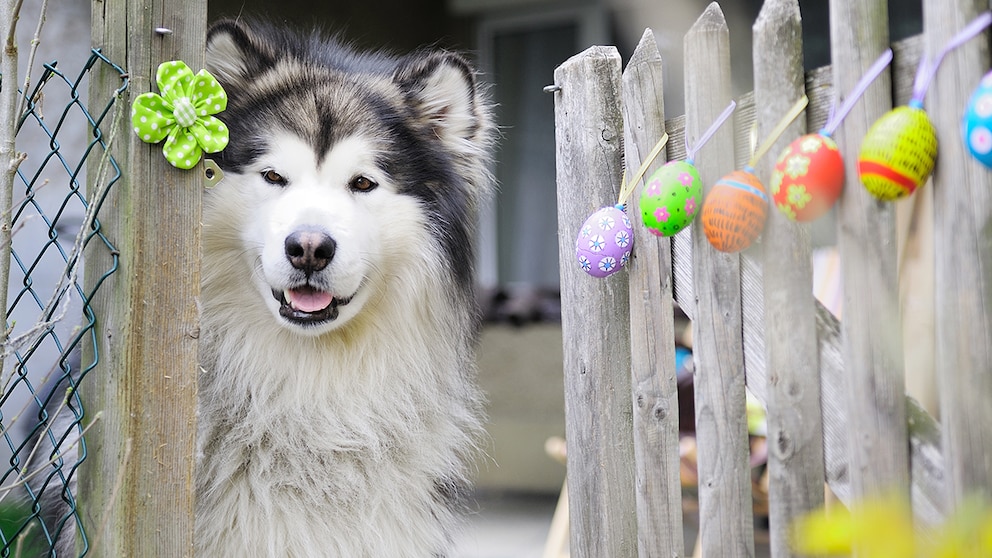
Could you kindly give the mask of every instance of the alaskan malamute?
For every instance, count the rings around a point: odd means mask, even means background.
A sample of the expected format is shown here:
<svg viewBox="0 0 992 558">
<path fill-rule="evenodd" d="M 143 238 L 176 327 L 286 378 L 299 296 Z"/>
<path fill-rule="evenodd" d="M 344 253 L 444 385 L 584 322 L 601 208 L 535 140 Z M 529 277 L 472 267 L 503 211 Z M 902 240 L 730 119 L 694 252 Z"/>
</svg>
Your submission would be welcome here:
<svg viewBox="0 0 992 558">
<path fill-rule="evenodd" d="M 226 176 L 204 195 L 202 265 L 201 364 L 197 468 L 196 552 L 201 557 L 253 557 L 422 558 L 446 556 L 481 427 L 481 397 L 475 385 L 474 347 L 479 327 L 473 290 L 474 238 L 478 209 L 492 187 L 489 166 L 494 129 L 489 102 L 466 59 L 450 52 L 426 51 L 399 58 L 378 54 L 360 54 L 318 34 L 302 35 L 264 25 L 224 20 L 211 27 L 207 40 L 207 67 L 226 89 L 230 102 L 220 117 L 229 127 L 230 143 L 215 159 Z M 58 490 L 44 490 L 46 520 L 57 537 L 58 556 L 72 555 L 75 533 Z"/>
<path fill-rule="evenodd" d="M 479 328 L 473 292 L 474 235 L 479 205 L 490 189 L 489 157 L 494 128 L 487 99 L 466 59 L 450 52 L 426 51 L 403 57 L 357 53 L 319 34 L 301 35 L 263 25 L 224 20 L 212 26 L 207 39 L 207 67 L 229 94 L 228 110 L 218 115 L 230 128 L 230 144 L 215 159 L 224 172 L 224 180 L 205 194 L 202 274 L 202 368 L 199 411 L 196 534 L 199 557 L 313 556 L 396 558 L 446 556 L 457 514 L 456 507 L 480 430 L 481 399 L 475 384 L 474 346 Z"/>
</svg>

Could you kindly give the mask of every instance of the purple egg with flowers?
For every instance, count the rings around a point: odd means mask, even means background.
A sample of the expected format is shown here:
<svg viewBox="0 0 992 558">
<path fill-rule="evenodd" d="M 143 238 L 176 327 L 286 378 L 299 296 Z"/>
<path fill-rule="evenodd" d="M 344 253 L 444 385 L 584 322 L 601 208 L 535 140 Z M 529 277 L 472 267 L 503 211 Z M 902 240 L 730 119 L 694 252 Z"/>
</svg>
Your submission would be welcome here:
<svg viewBox="0 0 992 558">
<path fill-rule="evenodd" d="M 590 216 L 582 226 L 576 240 L 576 258 L 581 269 L 590 275 L 601 278 L 614 274 L 628 263 L 631 253 L 633 241 L 633 233 L 631 223 L 621 205 L 602 208 Z"/>
</svg>

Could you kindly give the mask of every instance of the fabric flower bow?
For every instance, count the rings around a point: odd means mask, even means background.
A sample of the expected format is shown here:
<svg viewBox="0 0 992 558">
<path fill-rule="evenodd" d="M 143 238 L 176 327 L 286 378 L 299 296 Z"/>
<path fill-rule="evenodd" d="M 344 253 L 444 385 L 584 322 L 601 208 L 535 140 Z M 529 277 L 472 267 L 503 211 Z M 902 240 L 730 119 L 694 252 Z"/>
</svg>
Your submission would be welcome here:
<svg viewBox="0 0 992 558">
<path fill-rule="evenodd" d="M 174 167 L 188 170 L 198 163 L 203 152 L 214 153 L 223 150 L 229 142 L 228 128 L 214 115 L 226 109 L 227 101 L 226 93 L 214 77 L 205 70 L 200 70 L 195 76 L 187 65 L 181 61 L 162 62 L 157 71 L 157 84 L 162 95 L 150 92 L 139 95 L 133 103 L 131 117 L 133 127 L 136 134 L 146 143 L 157 143 L 165 139 L 163 154 Z"/>
</svg>

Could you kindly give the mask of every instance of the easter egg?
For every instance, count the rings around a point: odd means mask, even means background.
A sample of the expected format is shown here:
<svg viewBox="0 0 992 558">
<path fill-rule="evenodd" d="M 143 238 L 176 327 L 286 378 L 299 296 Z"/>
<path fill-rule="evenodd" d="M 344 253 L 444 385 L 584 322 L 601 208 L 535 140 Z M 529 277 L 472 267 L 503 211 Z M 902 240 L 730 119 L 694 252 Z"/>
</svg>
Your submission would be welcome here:
<svg viewBox="0 0 992 558">
<path fill-rule="evenodd" d="M 985 75 L 972 95 L 966 108 L 963 120 L 964 140 L 969 153 L 985 166 L 992 168 L 992 71 Z"/>
<path fill-rule="evenodd" d="M 880 200 L 890 201 L 910 195 L 927 180 L 934 167 L 937 150 L 936 132 L 924 110 L 918 106 L 902 106 L 890 111 L 877 120 L 869 129 L 862 143 L 858 163 L 858 169 L 861 180 L 867 190 Z"/>
<path fill-rule="evenodd" d="M 763 230 L 767 215 L 768 198 L 762 184 L 752 172 L 744 171 L 735 171 L 719 179 L 707 196 L 700 216 L 705 234 L 710 243 L 718 250 L 724 252 L 735 252 L 745 249 L 760 235 Z"/>
<path fill-rule="evenodd" d="M 621 206 L 609 206 L 601 209 L 590 216 L 583 224 L 576 239 L 576 258 L 581 269 L 594 277 L 605 277 L 617 272 L 628 263 L 632 249 L 633 235 L 631 223 Z"/>
<path fill-rule="evenodd" d="M 673 236 L 690 224 L 702 205 L 702 183 L 697 169 L 690 163 L 683 161 L 672 161 L 659 168 L 648 178 L 640 199 L 640 207 L 644 224 L 653 235 L 660 236 Z"/>
<path fill-rule="evenodd" d="M 772 174 L 770 185 L 771 194 L 776 207 L 792 220 L 806 222 L 814 220 L 826 213 L 834 204 L 841 193 L 844 181 L 844 170 L 842 157 L 835 142 L 828 136 L 816 133 L 802 136 L 791 143 L 782 153 L 777 161 Z"/>
</svg>

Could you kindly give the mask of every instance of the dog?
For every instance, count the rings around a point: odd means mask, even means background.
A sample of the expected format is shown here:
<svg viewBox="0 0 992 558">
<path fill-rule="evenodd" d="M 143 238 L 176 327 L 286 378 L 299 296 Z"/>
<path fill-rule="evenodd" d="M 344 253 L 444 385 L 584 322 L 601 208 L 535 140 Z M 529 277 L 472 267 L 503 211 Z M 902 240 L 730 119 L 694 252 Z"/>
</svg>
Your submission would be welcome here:
<svg viewBox="0 0 992 558">
<path fill-rule="evenodd" d="M 302 34 L 258 22 L 223 20 L 208 29 L 206 66 L 228 92 L 228 108 L 219 115 L 231 135 L 227 148 L 213 156 L 225 178 L 204 193 L 202 240 L 200 362 L 196 474 L 195 551 L 201 557 L 254 557 L 419 558 L 448 556 L 482 434 L 483 398 L 476 385 L 474 355 L 480 324 L 474 289 L 474 241 L 478 210 L 494 187 L 490 169 L 495 130 L 490 101 L 472 66 L 458 53 L 425 50 L 401 57 L 359 52 L 317 32 Z M 58 556 L 72 556 L 78 531 L 74 514 L 50 482 L 54 469 L 32 483 L 41 495 L 44 520 Z M 74 414 L 49 407 L 55 432 L 70 432 L 55 443 L 38 427 L 28 434 L 43 455 L 57 451 L 72 463 L 78 460 Z"/>
<path fill-rule="evenodd" d="M 214 158 L 225 177 L 204 195 L 202 244 L 201 349 L 196 480 L 196 549 L 199 556 L 389 557 L 436 557 L 448 555 L 482 433 L 483 398 L 475 382 L 474 352 L 480 326 L 474 291 L 474 242 L 478 210 L 494 187 L 490 169 L 495 130 L 489 96 L 470 63 L 458 53 L 429 49 L 397 58 L 380 52 L 362 53 L 320 33 L 301 34 L 257 22 L 226 20 L 213 24 L 207 33 L 206 66 L 228 93 L 228 108 L 218 116 L 229 128 L 230 144 Z"/>
</svg>

